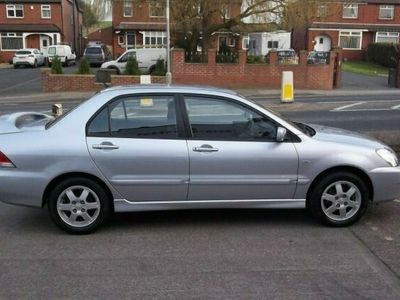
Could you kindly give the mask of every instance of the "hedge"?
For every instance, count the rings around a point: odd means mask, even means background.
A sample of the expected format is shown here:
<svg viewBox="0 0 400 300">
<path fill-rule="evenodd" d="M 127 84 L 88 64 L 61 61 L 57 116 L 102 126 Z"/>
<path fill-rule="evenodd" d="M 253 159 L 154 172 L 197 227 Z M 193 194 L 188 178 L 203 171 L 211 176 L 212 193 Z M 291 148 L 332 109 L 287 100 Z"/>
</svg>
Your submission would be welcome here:
<svg viewBox="0 0 400 300">
<path fill-rule="evenodd" d="M 390 68 L 394 68 L 397 67 L 399 58 L 400 50 L 400 44 L 386 43 L 369 43 L 367 51 L 367 60 Z"/>
</svg>

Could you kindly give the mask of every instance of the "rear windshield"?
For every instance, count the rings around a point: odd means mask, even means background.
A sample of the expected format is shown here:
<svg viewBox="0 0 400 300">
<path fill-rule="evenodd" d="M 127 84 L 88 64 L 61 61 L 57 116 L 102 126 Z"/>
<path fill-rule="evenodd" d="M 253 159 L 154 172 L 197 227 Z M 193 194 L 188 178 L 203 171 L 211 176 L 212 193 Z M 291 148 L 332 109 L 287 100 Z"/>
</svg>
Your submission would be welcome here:
<svg viewBox="0 0 400 300">
<path fill-rule="evenodd" d="M 22 51 L 17 51 L 16 54 L 19 55 L 26 55 L 31 54 L 31 51 L 25 50 L 20 50 Z"/>
<path fill-rule="evenodd" d="M 85 50 L 85 54 L 102 54 L 101 48 L 97 47 L 90 47 L 92 48 L 88 48 Z"/>
</svg>

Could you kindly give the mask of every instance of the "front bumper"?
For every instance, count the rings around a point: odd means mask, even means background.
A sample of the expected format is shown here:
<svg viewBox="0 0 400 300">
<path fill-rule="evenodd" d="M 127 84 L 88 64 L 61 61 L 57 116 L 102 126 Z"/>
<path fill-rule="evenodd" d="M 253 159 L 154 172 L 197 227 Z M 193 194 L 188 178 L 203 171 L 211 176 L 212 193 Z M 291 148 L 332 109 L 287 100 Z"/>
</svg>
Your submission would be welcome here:
<svg viewBox="0 0 400 300">
<path fill-rule="evenodd" d="M 368 174 L 372 182 L 374 191 L 374 196 L 373 200 L 375 203 L 394 200 L 395 198 L 400 199 L 400 166 L 398 167 L 389 167 L 379 168 L 371 170 Z"/>
</svg>

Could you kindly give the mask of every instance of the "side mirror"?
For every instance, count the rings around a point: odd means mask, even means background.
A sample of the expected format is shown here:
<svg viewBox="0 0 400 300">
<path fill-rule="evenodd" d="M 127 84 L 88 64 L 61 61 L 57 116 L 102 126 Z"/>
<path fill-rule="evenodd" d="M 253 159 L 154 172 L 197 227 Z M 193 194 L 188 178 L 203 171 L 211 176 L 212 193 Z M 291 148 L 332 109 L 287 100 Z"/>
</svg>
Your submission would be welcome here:
<svg viewBox="0 0 400 300">
<path fill-rule="evenodd" d="M 287 132 L 287 130 L 286 129 L 282 127 L 278 127 L 277 129 L 276 140 L 278 142 L 283 142 L 285 139 Z"/>
</svg>

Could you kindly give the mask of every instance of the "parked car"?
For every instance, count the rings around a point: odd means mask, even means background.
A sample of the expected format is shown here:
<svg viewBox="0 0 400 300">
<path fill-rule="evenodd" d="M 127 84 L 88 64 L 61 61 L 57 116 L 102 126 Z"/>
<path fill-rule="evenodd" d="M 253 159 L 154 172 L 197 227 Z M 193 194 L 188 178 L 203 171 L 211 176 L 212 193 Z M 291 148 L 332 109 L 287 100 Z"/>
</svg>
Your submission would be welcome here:
<svg viewBox="0 0 400 300">
<path fill-rule="evenodd" d="M 117 70 L 117 74 L 123 74 L 126 69 L 126 63 L 130 57 L 136 59 L 141 73 L 146 74 L 150 73 L 155 70 L 156 63 L 158 59 L 166 60 L 166 48 L 143 48 L 141 49 L 130 49 L 123 53 L 118 59 L 104 63 L 102 64 L 101 68 L 113 69 Z"/>
<path fill-rule="evenodd" d="M 283 64 L 298 64 L 299 60 L 299 58 L 297 54 L 294 49 L 279 49 L 278 51 L 277 49 L 278 63 Z"/>
<path fill-rule="evenodd" d="M 37 123 L 31 126 L 24 115 L 0 117 L 0 200 L 12 204 L 36 207 L 48 207 L 51 218 L 61 228 L 72 233 L 88 233 L 99 227 L 112 212 L 189 209 L 234 208 L 276 208 L 309 209 L 313 216 L 332 226 L 347 226 L 359 220 L 369 204 L 392 200 L 400 196 L 400 168 L 398 158 L 388 146 L 376 140 L 349 131 L 322 126 L 294 123 L 263 107 L 231 91 L 210 88 L 175 86 L 147 85 L 149 86 L 115 87 L 102 91 L 66 114 L 52 121 L 40 122 L 41 117 L 35 119 Z"/>
<path fill-rule="evenodd" d="M 13 58 L 13 64 L 14 68 L 16 68 L 21 65 L 30 66 L 35 68 L 39 66 L 45 65 L 46 61 L 46 59 L 44 55 L 38 49 L 32 48 L 29 48 L 25 49 L 21 49 L 17 51 L 16 52 Z"/>
<path fill-rule="evenodd" d="M 96 66 L 100 66 L 104 63 L 111 60 L 112 59 L 112 55 L 111 53 L 108 49 L 106 45 L 102 44 L 98 44 L 94 45 L 89 45 L 85 50 L 83 56 L 89 61 L 90 65 Z"/>
<path fill-rule="evenodd" d="M 308 56 L 307 61 L 308 64 L 327 64 L 328 62 L 329 56 L 329 52 L 311 51 Z"/>
<path fill-rule="evenodd" d="M 53 45 L 48 47 L 48 58 L 49 64 L 50 66 L 52 62 L 54 58 L 54 57 L 58 57 L 63 65 L 67 67 L 68 66 L 72 63 L 72 64 L 76 63 L 76 56 L 74 52 L 72 50 L 70 46 L 66 45 Z"/>
</svg>

